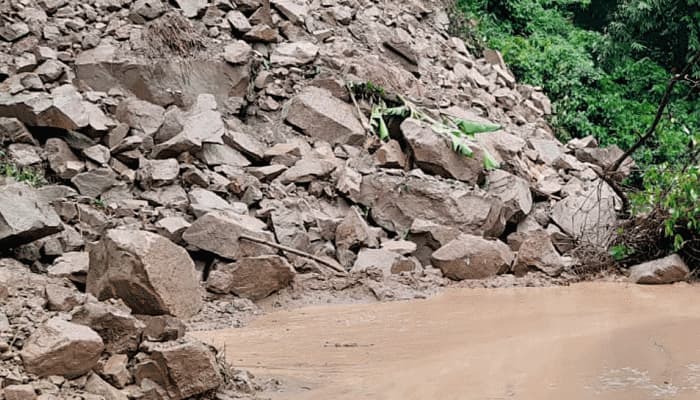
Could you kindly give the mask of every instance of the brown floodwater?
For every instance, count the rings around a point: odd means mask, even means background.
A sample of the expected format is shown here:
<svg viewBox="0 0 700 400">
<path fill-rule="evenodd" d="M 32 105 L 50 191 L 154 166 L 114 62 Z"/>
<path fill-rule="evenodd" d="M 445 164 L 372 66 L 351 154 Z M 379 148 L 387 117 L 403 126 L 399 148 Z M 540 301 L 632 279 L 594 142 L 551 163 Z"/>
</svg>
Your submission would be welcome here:
<svg viewBox="0 0 700 400">
<path fill-rule="evenodd" d="M 669 286 L 642 286 L 620 283 L 591 282 L 566 287 L 487 289 L 455 289 L 426 300 L 368 304 L 316 306 L 267 314 L 245 328 L 193 333 L 198 337 L 217 346 L 225 346 L 227 358 L 237 367 L 249 370 L 261 378 L 278 378 L 282 384 L 277 390 L 264 394 L 274 399 L 354 400 L 361 399 L 479 399 L 590 400 L 700 399 L 700 287 L 685 284 Z"/>
</svg>

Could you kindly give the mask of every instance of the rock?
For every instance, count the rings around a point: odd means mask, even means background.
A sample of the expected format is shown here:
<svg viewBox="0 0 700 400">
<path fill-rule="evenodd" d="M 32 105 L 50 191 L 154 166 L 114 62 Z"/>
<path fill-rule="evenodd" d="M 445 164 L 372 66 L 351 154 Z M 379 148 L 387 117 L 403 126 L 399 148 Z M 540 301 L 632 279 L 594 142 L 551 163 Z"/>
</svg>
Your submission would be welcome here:
<svg viewBox="0 0 700 400">
<path fill-rule="evenodd" d="M 318 54 L 319 50 L 319 47 L 309 42 L 301 41 L 299 42 L 283 43 L 275 47 L 270 57 L 271 64 L 277 66 L 299 66 L 311 63 L 313 62 Z"/>
<path fill-rule="evenodd" d="M 484 169 L 483 164 L 483 154 L 480 148 L 472 146 L 473 156 L 467 157 L 452 150 L 446 140 L 434 132 L 431 127 L 423 124 L 419 121 L 410 118 L 401 123 L 401 130 L 412 151 L 416 166 L 428 173 L 460 180 L 472 184 L 476 184 L 483 180 Z"/>
<path fill-rule="evenodd" d="M 36 147 L 28 144 L 20 143 L 12 143 L 8 148 L 8 154 L 13 163 L 19 167 L 25 167 L 41 163 L 42 161 L 41 157 L 38 155 Z"/>
<path fill-rule="evenodd" d="M 228 266 L 229 269 L 225 272 L 230 276 L 230 291 L 238 296 L 254 300 L 260 300 L 285 287 L 294 279 L 295 271 L 285 258 L 274 255 L 265 255 L 257 257 L 245 257 Z"/>
<path fill-rule="evenodd" d="M 147 21 L 153 20 L 157 18 L 162 15 L 165 11 L 165 6 L 161 0 L 136 0 L 131 6 L 132 13 L 134 13 L 144 20 L 137 18 L 131 17 L 137 23 L 144 23 Z"/>
<path fill-rule="evenodd" d="M 307 183 L 321 179 L 331 174 L 336 167 L 336 164 L 327 160 L 311 158 L 303 158 L 286 170 L 280 175 L 279 179 L 283 184 L 294 183 Z"/>
<path fill-rule="evenodd" d="M 75 72 L 78 80 L 87 87 L 97 91 L 107 92 L 114 88 L 118 88 L 143 100 L 165 107 L 171 104 L 182 102 L 186 108 L 194 104 L 200 94 L 212 94 L 219 105 L 224 106 L 230 97 L 245 97 L 250 77 L 249 67 L 245 65 L 232 65 L 223 60 L 207 59 L 183 60 L 177 57 L 163 57 L 156 60 L 136 57 L 132 52 L 119 52 L 117 46 L 104 42 L 97 47 L 78 54 L 75 60 Z M 197 71 L 193 74 L 187 74 L 187 79 L 183 79 L 183 71 Z"/>
<path fill-rule="evenodd" d="M 89 123 L 89 116 L 83 104 L 82 97 L 72 85 L 63 85 L 53 89 L 51 94 L 32 92 L 26 92 L 15 95 L 10 94 L 6 91 L 0 91 L 0 117 L 16 117 L 25 124 L 29 126 L 57 128 L 68 130 L 76 130 L 86 127 Z"/>
<path fill-rule="evenodd" d="M 105 400 L 128 400 L 127 395 L 111 385 L 105 381 L 96 374 L 92 373 L 88 378 L 85 384 L 85 392 L 100 396 Z"/>
<path fill-rule="evenodd" d="M 142 157 L 139 162 L 139 168 L 136 173 L 136 178 L 142 187 L 146 189 L 154 187 L 166 186 L 171 184 L 178 178 L 180 169 L 178 161 L 174 158 L 158 160 L 150 160 Z"/>
<path fill-rule="evenodd" d="M 174 317 L 166 315 L 153 316 L 145 315 L 139 315 L 138 317 L 146 326 L 143 332 L 143 337 L 145 340 L 159 342 L 165 342 L 179 339 L 185 336 L 186 326 L 182 321 Z"/>
<path fill-rule="evenodd" d="M 0 186 L 0 248 L 6 249 L 15 247 L 60 232 L 63 228 L 59 217 L 54 210 L 39 195 L 36 190 L 24 183 L 13 183 Z"/>
<path fill-rule="evenodd" d="M 251 164 L 249 160 L 237 150 L 225 144 L 204 143 L 200 151 L 196 156 L 206 164 L 211 167 L 222 165 L 226 165 L 234 167 L 243 167 L 248 166 Z"/>
<path fill-rule="evenodd" d="M 84 170 L 85 166 L 72 151 L 66 142 L 57 138 L 49 138 L 45 144 L 45 148 L 50 169 L 54 172 L 62 179 L 70 179 Z"/>
<path fill-rule="evenodd" d="M 32 135 L 23 123 L 16 118 L 10 118 L 0 117 L 0 143 L 10 142 L 11 143 L 23 143 L 32 145 L 36 144 L 36 142 Z"/>
<path fill-rule="evenodd" d="M 445 276 L 453 280 L 476 279 L 485 279 L 509 271 L 515 255 L 506 244 L 496 240 L 488 240 L 478 236 L 464 234 L 434 252 L 431 257 L 433 265 L 441 270 Z"/>
<path fill-rule="evenodd" d="M 30 33 L 30 29 L 28 25 L 23 22 L 6 23 L 2 26 L 0 28 L 0 38 L 8 42 L 14 42 Z"/>
<path fill-rule="evenodd" d="M 574 238 L 594 243 L 605 242 L 614 229 L 616 222 L 616 206 L 620 201 L 609 186 L 601 182 L 595 185 L 588 190 L 571 195 L 557 202 L 552 209 L 551 218 L 565 233 Z"/>
<path fill-rule="evenodd" d="M 183 234 L 183 238 L 187 243 L 200 249 L 212 252 L 222 257 L 234 260 L 246 257 L 251 257 L 269 254 L 275 254 L 276 250 L 264 245 L 241 239 L 242 234 L 269 241 L 274 242 L 274 236 L 269 232 L 265 230 L 266 225 L 258 219 L 245 215 L 222 211 L 215 211 L 206 214 L 196 220 Z"/>
<path fill-rule="evenodd" d="M 225 143 L 244 154 L 246 157 L 256 161 L 261 161 L 264 157 L 266 147 L 253 136 L 239 131 L 228 131 L 223 138 Z"/>
<path fill-rule="evenodd" d="M 356 202 L 370 209 L 370 214 L 375 223 L 388 231 L 400 233 L 407 232 L 416 219 L 431 221 L 435 224 L 456 228 L 466 233 L 499 237 L 505 227 L 504 210 L 501 201 L 462 183 L 449 183 L 426 177 L 406 177 L 377 173 L 363 177 L 360 194 L 351 198 Z"/>
<path fill-rule="evenodd" d="M 245 41 L 238 40 L 228 45 L 224 48 L 224 52 L 223 56 L 226 61 L 232 64 L 243 64 L 249 62 L 251 58 L 252 54 L 252 49 Z"/>
<path fill-rule="evenodd" d="M 128 385 L 132 380 L 131 373 L 127 370 L 129 358 L 127 354 L 117 354 L 112 355 L 99 365 L 98 370 L 99 373 L 103 378 L 116 387 L 121 389 Z"/>
<path fill-rule="evenodd" d="M 613 165 L 625 152 L 618 147 L 619 146 L 613 145 L 605 148 L 585 147 L 576 149 L 575 154 L 578 160 L 596 165 L 600 167 L 604 170 L 610 169 Z M 620 166 L 619 171 L 622 172 L 622 177 L 628 176 L 636 165 L 632 158 L 627 158 Z"/>
<path fill-rule="evenodd" d="M 278 34 L 277 30 L 271 27 L 266 24 L 258 24 L 253 26 L 249 31 L 244 34 L 244 39 L 254 42 L 259 42 L 270 43 L 278 41 Z"/>
<path fill-rule="evenodd" d="M 503 202 L 505 209 L 505 218 L 509 221 L 513 220 L 515 222 L 521 219 L 528 214 L 529 214 L 532 208 L 533 201 L 529 185 L 525 180 L 509 173 L 503 170 L 494 170 L 488 174 L 488 192 L 492 194 Z"/>
<path fill-rule="evenodd" d="M 131 310 L 117 302 L 113 304 L 106 302 L 102 302 L 88 301 L 73 312 L 72 322 L 82 325 L 88 326 L 99 334 L 103 341 L 106 351 L 112 354 L 128 353 L 132 353 L 136 352 L 141 341 L 141 336 L 145 326 L 141 321 L 131 315 Z"/>
<path fill-rule="evenodd" d="M 410 271 L 414 270 L 418 265 L 417 261 L 413 262 L 408 258 L 402 256 L 398 253 L 383 249 L 373 249 L 363 248 L 360 251 L 351 270 L 353 273 L 366 271 L 373 268 L 381 271 L 382 275 L 386 277 L 392 274 L 397 274 L 401 272 Z"/>
<path fill-rule="evenodd" d="M 354 252 L 363 246 L 377 245 L 376 235 L 375 237 L 366 222 L 359 213 L 357 209 L 352 208 L 338 225 L 335 230 L 335 241 L 338 252 L 338 260 L 347 267 L 351 266 L 354 260 L 354 253 L 350 258 L 342 252 Z"/>
<path fill-rule="evenodd" d="M 392 139 L 382 145 L 375 154 L 378 166 L 386 168 L 399 168 L 403 169 L 406 167 L 407 163 L 406 155 L 404 154 L 398 141 Z"/>
<path fill-rule="evenodd" d="M 49 59 L 51 60 L 47 60 L 38 66 L 33 72 L 38 75 L 44 83 L 49 83 L 57 81 L 69 68 L 63 63 L 57 60 L 53 60 Z"/>
<path fill-rule="evenodd" d="M 131 128 L 139 130 L 149 136 L 154 135 L 164 123 L 164 118 L 165 110 L 160 106 L 134 97 L 130 97 L 120 102 L 116 110 L 116 118 L 121 122 L 128 124 Z"/>
<path fill-rule="evenodd" d="M 226 15 L 226 19 L 231 27 L 234 33 L 242 34 L 247 32 L 253 29 L 248 20 L 243 13 L 237 10 L 231 10 Z"/>
<path fill-rule="evenodd" d="M 70 289 L 64 286 L 60 286 L 55 284 L 48 284 L 45 288 L 45 295 L 47 302 L 47 309 L 51 311 L 69 311 L 80 304 L 82 300 L 82 295 L 74 289 Z"/>
<path fill-rule="evenodd" d="M 158 233 L 176 243 L 180 242 L 182 239 L 182 234 L 191 224 L 187 220 L 182 217 L 178 216 L 168 217 L 159 220 L 156 224 L 156 228 L 158 229 Z"/>
<path fill-rule="evenodd" d="M 299 24 L 304 22 L 307 16 L 308 12 L 308 8 L 306 3 L 298 2 L 294 0 L 271 0 L 270 4 L 276 9 L 285 17 L 291 22 L 295 24 Z"/>
<path fill-rule="evenodd" d="M 191 341 L 186 341 L 182 343 L 172 342 L 155 349 L 150 356 L 161 376 L 158 384 L 165 388 L 170 399 L 180 400 L 192 397 L 215 389 L 223 383 L 216 362 L 212 353 L 205 345 Z"/>
<path fill-rule="evenodd" d="M 520 243 L 516 259 L 513 267 L 513 271 L 516 276 L 523 276 L 532 268 L 544 272 L 548 275 L 553 276 L 559 275 L 568 264 L 564 258 L 559 255 L 552 242 L 549 232 L 542 230 L 535 230 L 525 234 L 524 240 Z"/>
<path fill-rule="evenodd" d="M 207 0 L 175 0 L 175 2 L 182 11 L 183 15 L 188 18 L 194 18 L 199 16 L 203 13 L 207 6 Z"/>
<path fill-rule="evenodd" d="M 5 400 L 35 400 L 37 397 L 34 388 L 31 384 L 24 384 L 22 385 L 10 385 L 4 388 L 3 392 Z"/>
<path fill-rule="evenodd" d="M 355 111 L 352 106 L 334 97 L 326 90 L 314 87 L 307 87 L 303 92 L 290 101 L 285 112 L 285 121 L 303 131 L 306 135 L 334 144 L 338 143 L 345 144 L 358 145 L 363 143 L 365 139 L 365 131 L 360 122 L 355 116 Z"/>
<path fill-rule="evenodd" d="M 563 145 L 559 141 L 552 139 L 543 139 L 529 138 L 528 142 L 538 155 L 538 159 L 542 161 L 547 165 L 552 165 L 564 152 Z"/>
<path fill-rule="evenodd" d="M 83 150 L 83 154 L 89 159 L 94 162 L 100 165 L 104 165 L 108 163 L 111 157 L 110 149 L 102 145 L 96 145 L 87 148 Z"/>
<path fill-rule="evenodd" d="M 106 232 L 100 241 L 90 247 L 90 268 L 88 272 L 86 290 L 100 299 L 113 298 L 121 298 L 135 313 L 152 315 L 169 314 L 186 319 L 198 312 L 202 305 L 202 300 L 194 264 L 186 251 L 162 236 L 145 231 L 112 229 Z"/>
<path fill-rule="evenodd" d="M 630 281 L 640 284 L 668 284 L 684 280 L 687 278 L 690 272 L 688 267 L 678 254 L 672 254 L 672 255 L 633 266 L 629 268 L 629 273 Z"/>
<path fill-rule="evenodd" d="M 212 192 L 205 189 L 195 188 L 188 195 L 192 212 L 196 217 L 200 217 L 212 211 L 226 211 L 238 214 L 247 214 L 247 207 L 240 203 L 232 204 Z M 235 206 L 240 204 L 240 207 Z"/>
<path fill-rule="evenodd" d="M 78 190 L 80 194 L 94 198 L 98 198 L 103 193 L 117 184 L 118 180 L 116 175 L 112 169 L 108 167 L 103 167 L 75 175 L 71 180 L 73 184 Z"/>
<path fill-rule="evenodd" d="M 20 354 L 27 372 L 43 377 L 54 375 L 59 375 L 68 378 L 75 378 L 88 372 L 95 367 L 104 348 L 103 342 L 99 335 L 90 328 L 76 324 L 57 318 L 52 318 L 37 328 L 27 340 Z"/>
<path fill-rule="evenodd" d="M 407 240 L 389 240 L 382 242 L 381 247 L 384 250 L 390 251 L 402 255 L 409 255 L 413 253 L 417 250 L 417 244 L 411 241 Z"/>
</svg>

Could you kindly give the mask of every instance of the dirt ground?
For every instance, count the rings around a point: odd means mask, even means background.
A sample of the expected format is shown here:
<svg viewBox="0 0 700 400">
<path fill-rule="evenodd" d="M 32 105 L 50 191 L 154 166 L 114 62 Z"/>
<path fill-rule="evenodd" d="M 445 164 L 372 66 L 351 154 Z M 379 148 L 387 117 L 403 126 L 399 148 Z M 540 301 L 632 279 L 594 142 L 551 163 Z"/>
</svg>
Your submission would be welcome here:
<svg viewBox="0 0 700 400">
<path fill-rule="evenodd" d="M 575 399 L 634 400 L 657 399 L 697 399 L 700 395 L 700 307 L 698 300 L 700 286 L 684 284 L 669 286 L 641 286 L 615 282 L 591 282 L 562 287 L 476 289 L 451 289 L 430 299 L 366 304 L 314 306 L 264 315 L 243 328 L 191 333 L 205 341 L 225 348 L 228 359 L 237 367 L 249 370 L 262 379 L 277 379 L 282 384 L 261 395 L 274 399 L 301 399 L 316 400 L 339 399 Z"/>
</svg>

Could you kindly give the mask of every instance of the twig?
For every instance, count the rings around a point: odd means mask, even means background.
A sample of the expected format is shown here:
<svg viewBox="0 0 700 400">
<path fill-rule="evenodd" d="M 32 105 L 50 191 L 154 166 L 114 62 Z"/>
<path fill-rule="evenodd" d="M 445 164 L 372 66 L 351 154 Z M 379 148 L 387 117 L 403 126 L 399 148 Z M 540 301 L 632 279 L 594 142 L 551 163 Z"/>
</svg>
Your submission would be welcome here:
<svg viewBox="0 0 700 400">
<path fill-rule="evenodd" d="M 347 275 L 347 272 L 340 267 L 340 266 L 322 258 L 313 255 L 293 248 L 269 241 L 255 237 L 242 234 L 238 238 L 266 245 L 293 254 L 310 259 L 318 263 L 326 266 L 332 269 L 336 272 L 342 275 Z"/>
<path fill-rule="evenodd" d="M 371 127 L 367 124 L 365 120 L 364 115 L 361 111 L 357 102 L 352 88 L 349 82 L 345 82 L 347 83 L 345 85 L 347 90 L 354 105 L 361 123 L 364 129 L 367 131 L 371 130 Z"/>
</svg>

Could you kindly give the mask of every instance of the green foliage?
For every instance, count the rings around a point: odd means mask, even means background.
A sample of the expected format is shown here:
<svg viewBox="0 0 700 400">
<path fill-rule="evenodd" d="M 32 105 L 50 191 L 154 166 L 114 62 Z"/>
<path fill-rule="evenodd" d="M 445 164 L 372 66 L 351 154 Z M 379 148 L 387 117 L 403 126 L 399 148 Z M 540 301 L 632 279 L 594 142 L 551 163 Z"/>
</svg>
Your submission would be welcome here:
<svg viewBox="0 0 700 400">
<path fill-rule="evenodd" d="M 604 145 L 616 144 L 623 148 L 631 146 L 650 124 L 671 73 L 669 64 L 660 64 L 657 59 L 670 56 L 666 53 L 657 57 L 650 46 L 648 54 L 633 49 L 630 43 L 617 38 L 621 31 L 606 30 L 610 21 L 601 21 L 602 30 L 596 31 L 573 25 L 577 14 L 587 14 L 594 3 L 617 10 L 615 23 L 627 26 L 635 21 L 627 7 L 642 7 L 642 0 L 620 0 L 620 6 L 611 6 L 609 1 L 569 0 L 457 0 L 457 7 L 467 19 L 478 20 L 475 31 L 465 36 L 473 38 L 472 47 L 486 46 L 500 50 L 518 79 L 526 83 L 543 87 L 553 102 L 556 112 L 551 121 L 561 139 L 593 135 Z M 689 141 L 688 132 L 700 131 L 700 103 L 687 85 L 678 85 L 670 106 L 659 127 L 657 137 L 634 155 L 641 168 L 664 162 L 674 163 L 683 161 Z M 653 31 L 664 37 L 663 22 L 674 18 L 683 19 L 682 15 L 674 14 L 657 18 L 645 28 L 629 26 L 628 39 L 635 40 Z M 657 12 L 680 12 L 682 7 L 671 7 L 668 0 L 647 0 Z M 670 3 L 696 2 L 700 0 L 670 0 Z M 661 41 L 655 48 L 663 49 Z"/>
<path fill-rule="evenodd" d="M 19 182 L 25 182 L 35 187 L 41 186 L 47 183 L 41 171 L 30 167 L 21 167 L 10 161 L 5 153 L 0 150 L 0 176 L 11 178 Z"/>
<path fill-rule="evenodd" d="M 618 244 L 610 247 L 609 252 L 615 261 L 621 261 L 625 259 L 631 255 L 632 251 L 626 246 L 622 244 Z"/>
</svg>

